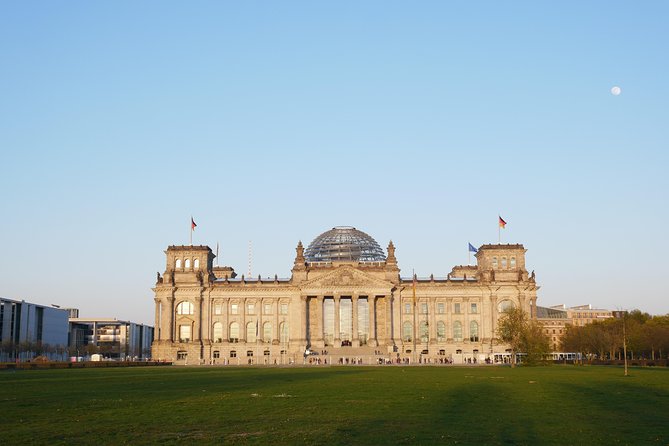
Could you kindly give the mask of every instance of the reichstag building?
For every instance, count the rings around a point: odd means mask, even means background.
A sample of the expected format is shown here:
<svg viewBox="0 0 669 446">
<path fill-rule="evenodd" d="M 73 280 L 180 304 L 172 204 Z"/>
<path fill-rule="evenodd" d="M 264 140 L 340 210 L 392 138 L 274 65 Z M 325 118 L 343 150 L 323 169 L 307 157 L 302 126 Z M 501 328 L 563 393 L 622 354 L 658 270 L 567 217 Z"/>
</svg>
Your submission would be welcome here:
<svg viewBox="0 0 669 446">
<path fill-rule="evenodd" d="M 215 255 L 208 246 L 169 246 L 166 252 L 166 268 L 155 284 L 155 334 L 152 350 L 153 358 L 189 364 L 344 364 L 481 362 L 505 355 L 508 347 L 495 340 L 496 323 L 501 313 L 507 307 L 520 307 L 534 317 L 538 286 L 525 267 L 525 248 L 519 244 L 484 244 L 476 252 L 476 265 L 455 266 L 446 277 L 402 277 L 392 242 L 383 250 L 371 236 L 353 227 L 336 227 L 317 236 L 306 249 L 298 242 L 291 278 L 239 277 L 231 267 L 214 266 Z"/>
</svg>

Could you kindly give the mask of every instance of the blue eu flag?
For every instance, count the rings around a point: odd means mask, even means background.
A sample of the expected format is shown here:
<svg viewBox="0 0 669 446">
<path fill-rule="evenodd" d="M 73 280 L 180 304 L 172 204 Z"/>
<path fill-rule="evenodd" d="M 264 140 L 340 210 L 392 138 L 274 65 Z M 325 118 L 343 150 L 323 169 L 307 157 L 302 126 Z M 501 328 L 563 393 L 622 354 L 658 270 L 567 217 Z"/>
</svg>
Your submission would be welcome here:
<svg viewBox="0 0 669 446">
<path fill-rule="evenodd" d="M 469 252 L 477 253 L 478 250 L 470 243 L 468 243 L 469 247 Z"/>
</svg>

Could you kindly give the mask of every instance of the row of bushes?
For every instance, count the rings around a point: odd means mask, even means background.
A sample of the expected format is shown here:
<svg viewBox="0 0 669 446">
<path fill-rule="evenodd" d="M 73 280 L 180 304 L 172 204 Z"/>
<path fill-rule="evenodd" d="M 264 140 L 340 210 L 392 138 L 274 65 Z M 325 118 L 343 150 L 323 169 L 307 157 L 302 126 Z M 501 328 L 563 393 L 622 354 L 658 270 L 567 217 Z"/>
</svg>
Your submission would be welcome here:
<svg viewBox="0 0 669 446">
<path fill-rule="evenodd" d="M 132 367 L 153 366 L 172 365 L 172 362 L 146 361 L 98 361 L 94 362 L 88 361 L 82 362 L 32 362 L 10 363 L 0 363 L 0 369 L 19 369 L 23 370 L 30 369 L 55 369 L 88 368 L 113 367 Z"/>
</svg>

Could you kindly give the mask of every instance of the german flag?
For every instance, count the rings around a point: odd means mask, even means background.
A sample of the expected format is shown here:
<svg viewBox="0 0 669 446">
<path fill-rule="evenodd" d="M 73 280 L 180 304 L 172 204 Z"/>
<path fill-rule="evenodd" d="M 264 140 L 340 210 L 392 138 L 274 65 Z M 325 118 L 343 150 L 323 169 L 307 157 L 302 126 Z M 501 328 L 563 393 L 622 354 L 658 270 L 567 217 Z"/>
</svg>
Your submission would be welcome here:
<svg viewBox="0 0 669 446">
<path fill-rule="evenodd" d="M 497 216 L 499 217 L 499 227 L 504 229 L 507 223 L 501 216 Z"/>
</svg>

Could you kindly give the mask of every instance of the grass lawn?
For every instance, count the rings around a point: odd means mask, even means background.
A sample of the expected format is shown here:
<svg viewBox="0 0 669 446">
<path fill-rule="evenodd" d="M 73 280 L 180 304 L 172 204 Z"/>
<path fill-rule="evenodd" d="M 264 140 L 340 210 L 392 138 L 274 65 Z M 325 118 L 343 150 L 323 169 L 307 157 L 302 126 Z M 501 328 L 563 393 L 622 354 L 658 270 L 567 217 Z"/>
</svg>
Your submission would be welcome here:
<svg viewBox="0 0 669 446">
<path fill-rule="evenodd" d="M 348 367 L 320 368 L 201 368 L 166 367 L 17 371 L 0 371 L 0 444 L 155 444 L 194 443 L 278 445 L 283 444 L 528 444 L 607 444 L 669 444 L 669 369 L 631 369 L 631 376 L 624 378 L 622 368 L 558 366 L 530 368 L 473 367 Z"/>
</svg>

